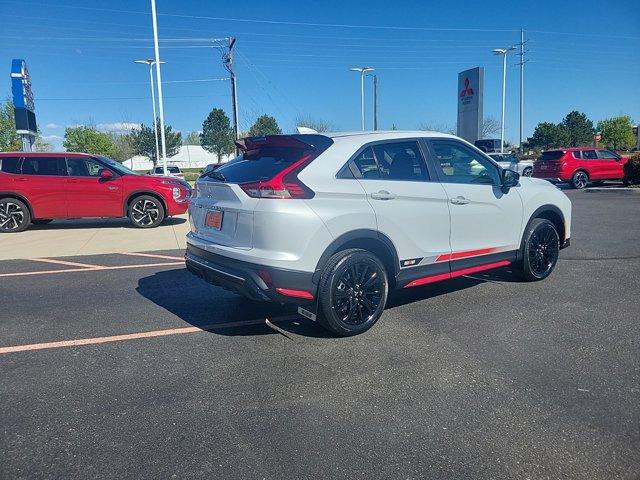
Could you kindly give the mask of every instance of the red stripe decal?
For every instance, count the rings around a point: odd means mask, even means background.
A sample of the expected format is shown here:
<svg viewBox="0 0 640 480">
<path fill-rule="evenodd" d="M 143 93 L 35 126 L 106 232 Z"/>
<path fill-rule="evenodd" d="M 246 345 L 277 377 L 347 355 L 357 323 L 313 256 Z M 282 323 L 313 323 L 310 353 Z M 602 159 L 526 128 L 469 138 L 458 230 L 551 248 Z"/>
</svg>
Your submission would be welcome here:
<svg viewBox="0 0 640 480">
<path fill-rule="evenodd" d="M 489 254 L 497 251 L 497 248 L 493 247 L 487 248 L 474 250 L 453 252 L 451 253 L 439 255 L 436 259 L 436 262 L 439 262 L 471 257 Z"/>
<path fill-rule="evenodd" d="M 512 263 L 508 260 L 503 260 L 496 262 L 476 266 L 458 270 L 452 272 L 428 276 L 417 279 L 407 284 L 404 288 L 409 288 L 427 284 L 436 282 L 483 271 L 507 266 Z"/>
<path fill-rule="evenodd" d="M 314 298 L 313 294 L 310 292 L 302 290 L 298 290 L 282 288 L 276 288 L 275 290 L 282 295 L 292 297 L 304 299 L 313 300 Z"/>
</svg>

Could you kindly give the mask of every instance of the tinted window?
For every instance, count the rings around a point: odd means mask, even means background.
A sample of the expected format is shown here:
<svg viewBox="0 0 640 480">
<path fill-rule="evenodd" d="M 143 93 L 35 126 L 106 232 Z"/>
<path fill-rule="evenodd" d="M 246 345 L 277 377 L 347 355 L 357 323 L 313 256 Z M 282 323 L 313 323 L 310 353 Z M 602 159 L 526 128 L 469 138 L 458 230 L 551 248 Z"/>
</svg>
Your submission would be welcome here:
<svg viewBox="0 0 640 480">
<path fill-rule="evenodd" d="M 69 176 L 84 177 L 95 177 L 99 176 L 99 171 L 106 168 L 92 159 L 82 158 L 67 158 L 67 170 Z"/>
<path fill-rule="evenodd" d="M 436 140 L 432 142 L 436 159 L 436 163 L 440 170 L 444 182 L 453 183 L 478 184 L 487 184 L 498 185 L 500 182 L 498 170 L 492 162 L 481 154 L 458 142 L 441 140 Z"/>
<path fill-rule="evenodd" d="M 373 148 L 380 172 L 380 178 L 387 180 L 422 181 L 429 180 L 426 164 L 416 141 L 409 142 L 398 142 L 374 145 Z"/>
<path fill-rule="evenodd" d="M 564 155 L 564 152 L 560 150 L 553 150 L 549 151 L 543 152 L 539 160 L 543 161 L 558 160 Z"/>
<path fill-rule="evenodd" d="M 618 156 L 612 152 L 607 150 L 598 150 L 597 153 L 598 158 L 603 159 L 618 159 Z"/>
<path fill-rule="evenodd" d="M 586 151 L 582 151 L 582 158 L 585 159 L 597 159 L 597 154 L 595 150 L 584 150 Z"/>
<path fill-rule="evenodd" d="M 164 172 L 163 167 L 155 167 L 154 172 L 154 174 L 163 174 Z"/>
<path fill-rule="evenodd" d="M 356 176 L 365 179 L 379 179 L 380 175 L 376 161 L 371 147 L 368 147 L 355 157 L 352 161 L 353 166 L 359 175 Z"/>
<path fill-rule="evenodd" d="M 18 169 L 19 167 L 19 163 L 20 157 L 0 157 L 0 171 L 7 173 L 17 174 L 20 173 Z"/>
<path fill-rule="evenodd" d="M 289 166 L 303 157 L 306 153 L 303 149 L 284 147 L 275 147 L 263 146 L 246 152 L 216 169 L 214 178 L 231 183 L 240 183 L 251 182 L 270 179 Z"/>
<path fill-rule="evenodd" d="M 176 174 L 181 173 L 179 167 L 174 166 L 172 167 L 167 167 L 168 172 L 174 174 Z"/>
<path fill-rule="evenodd" d="M 582 157 L 581 151 L 573 151 L 572 153 L 574 158 L 577 159 L 581 159 Z"/>
<path fill-rule="evenodd" d="M 21 173 L 24 175 L 43 175 L 56 176 L 64 174 L 61 167 L 63 159 L 54 157 L 24 157 L 22 164 Z"/>
</svg>

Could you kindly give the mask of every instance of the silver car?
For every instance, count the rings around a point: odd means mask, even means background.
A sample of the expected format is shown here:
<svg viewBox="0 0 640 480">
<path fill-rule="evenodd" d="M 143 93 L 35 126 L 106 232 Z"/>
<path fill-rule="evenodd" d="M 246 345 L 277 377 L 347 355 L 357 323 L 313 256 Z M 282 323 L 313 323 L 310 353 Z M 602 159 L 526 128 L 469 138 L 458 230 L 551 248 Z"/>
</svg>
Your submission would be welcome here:
<svg viewBox="0 0 640 480">
<path fill-rule="evenodd" d="M 500 153 L 488 153 L 487 155 L 499 164 L 502 168 L 512 170 L 518 172 L 522 176 L 528 177 L 532 176 L 533 170 L 533 162 L 530 160 L 519 160 L 514 154 Z"/>
</svg>

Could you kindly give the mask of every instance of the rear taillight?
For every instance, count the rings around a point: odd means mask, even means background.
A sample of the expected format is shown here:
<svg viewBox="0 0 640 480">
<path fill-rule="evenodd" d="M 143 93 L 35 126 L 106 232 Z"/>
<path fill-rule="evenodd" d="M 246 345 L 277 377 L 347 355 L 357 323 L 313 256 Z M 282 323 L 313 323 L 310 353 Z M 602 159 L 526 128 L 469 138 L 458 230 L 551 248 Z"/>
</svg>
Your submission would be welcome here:
<svg viewBox="0 0 640 480">
<path fill-rule="evenodd" d="M 247 195 L 253 198 L 292 199 L 309 199 L 314 197 L 314 192 L 297 178 L 297 174 L 309 164 L 315 157 L 315 155 L 309 154 L 296 161 L 270 179 L 257 182 L 244 183 L 239 185 Z"/>
</svg>

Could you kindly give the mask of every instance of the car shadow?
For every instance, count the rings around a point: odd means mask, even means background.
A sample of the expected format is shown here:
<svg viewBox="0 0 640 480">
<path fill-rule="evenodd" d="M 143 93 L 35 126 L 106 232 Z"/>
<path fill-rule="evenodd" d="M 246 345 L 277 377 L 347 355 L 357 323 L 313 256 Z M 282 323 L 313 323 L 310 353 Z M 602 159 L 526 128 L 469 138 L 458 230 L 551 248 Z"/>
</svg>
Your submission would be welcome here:
<svg viewBox="0 0 640 480">
<path fill-rule="evenodd" d="M 128 218 L 105 218 L 83 219 L 55 220 L 48 224 L 38 225 L 32 224 L 28 230 L 60 230 L 77 229 L 100 228 L 128 228 L 137 229 L 137 227 L 133 226 Z M 181 217 L 169 217 L 162 222 L 157 228 L 179 225 L 185 223 L 188 219 Z"/>
<path fill-rule="evenodd" d="M 213 286 L 194 276 L 184 268 L 156 272 L 152 275 L 139 279 L 136 290 L 139 294 L 188 323 L 214 334 L 229 336 L 251 336 L 273 334 L 290 334 L 315 338 L 334 338 L 335 336 L 316 323 L 299 315 L 296 306 L 252 301 L 218 287 Z M 388 299 L 386 309 L 394 309 L 410 303 L 426 300 L 488 282 L 510 282 L 517 281 L 510 269 L 506 268 L 410 289 L 391 292 Z"/>
</svg>

